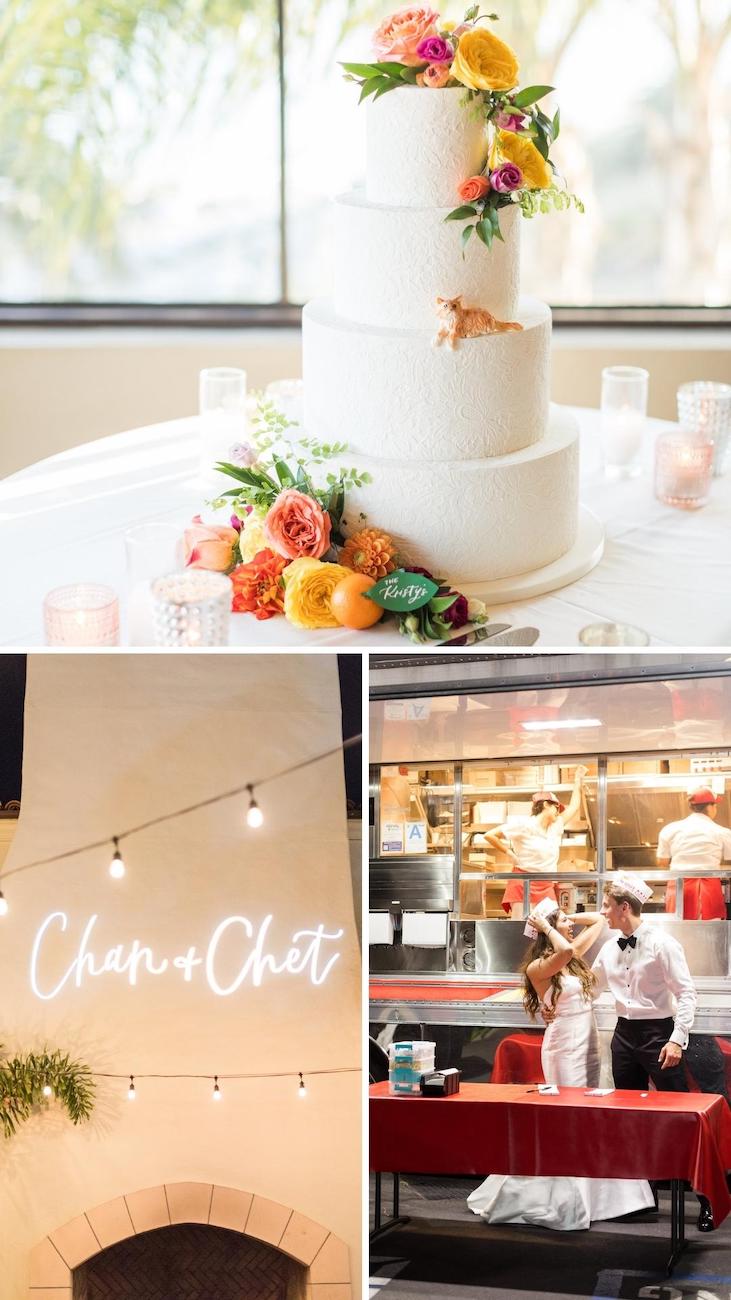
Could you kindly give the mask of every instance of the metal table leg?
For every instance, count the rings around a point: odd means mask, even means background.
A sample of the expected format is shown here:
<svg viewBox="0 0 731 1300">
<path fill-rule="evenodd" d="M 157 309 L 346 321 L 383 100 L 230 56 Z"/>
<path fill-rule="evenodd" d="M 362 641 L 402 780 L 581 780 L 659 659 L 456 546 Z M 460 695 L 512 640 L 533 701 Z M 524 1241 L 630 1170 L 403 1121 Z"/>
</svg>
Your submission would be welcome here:
<svg viewBox="0 0 731 1300">
<path fill-rule="evenodd" d="M 685 1234 L 685 1185 L 683 1181 L 675 1179 L 670 1181 L 671 1203 L 671 1252 L 667 1267 L 667 1274 L 669 1277 L 687 1245 Z"/>
<path fill-rule="evenodd" d="M 392 1215 L 384 1221 L 382 1217 L 382 1175 L 379 1171 L 375 1173 L 375 1183 L 374 1227 L 370 1234 L 370 1240 L 374 1241 L 384 1233 L 397 1226 L 405 1225 L 410 1222 L 409 1216 L 403 1216 L 399 1215 L 400 1197 L 400 1176 L 398 1172 L 393 1172 Z"/>
</svg>

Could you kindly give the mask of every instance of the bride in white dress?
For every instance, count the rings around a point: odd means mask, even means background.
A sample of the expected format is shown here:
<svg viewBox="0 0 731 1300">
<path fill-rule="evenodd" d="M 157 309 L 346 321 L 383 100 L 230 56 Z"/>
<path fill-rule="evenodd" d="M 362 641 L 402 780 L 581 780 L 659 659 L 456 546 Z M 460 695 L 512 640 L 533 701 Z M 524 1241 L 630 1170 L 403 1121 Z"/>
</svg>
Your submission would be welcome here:
<svg viewBox="0 0 731 1300">
<path fill-rule="evenodd" d="M 537 934 L 522 966 L 524 978 L 524 1006 L 533 1020 L 539 1010 L 547 1024 L 540 1053 L 545 1082 L 568 1087 L 595 1087 L 599 1084 L 600 1062 L 599 1038 L 593 1011 L 594 975 L 581 957 L 598 938 L 605 923 L 600 914 L 582 913 L 570 918 L 545 899 L 532 912 L 525 932 Z M 500 1175 L 492 1174 L 468 1198 L 469 1209 L 491 1223 L 521 1223 L 561 1230 L 587 1229 L 592 1221 L 609 1219 L 654 1206 L 654 1198 L 648 1182 L 634 1180 Z M 581 933 L 574 937 L 574 928 L 581 925 Z"/>
</svg>

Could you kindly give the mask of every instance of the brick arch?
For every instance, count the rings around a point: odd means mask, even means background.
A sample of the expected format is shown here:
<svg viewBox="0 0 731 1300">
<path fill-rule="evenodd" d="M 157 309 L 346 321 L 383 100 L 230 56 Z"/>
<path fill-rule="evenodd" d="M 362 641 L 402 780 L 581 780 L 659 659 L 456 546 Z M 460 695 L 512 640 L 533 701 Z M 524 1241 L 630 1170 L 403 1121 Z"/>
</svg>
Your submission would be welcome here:
<svg viewBox="0 0 731 1300">
<path fill-rule="evenodd" d="M 115 1198 L 74 1218 L 45 1238 L 31 1251 L 29 1300 L 72 1300 L 73 1269 L 115 1243 L 153 1229 L 181 1223 L 199 1223 L 226 1228 L 274 1246 L 306 1267 L 307 1300 L 352 1300 L 348 1245 L 321 1225 L 286 1206 L 251 1193 L 219 1185 L 199 1183 L 177 1183 L 148 1188 Z"/>
</svg>

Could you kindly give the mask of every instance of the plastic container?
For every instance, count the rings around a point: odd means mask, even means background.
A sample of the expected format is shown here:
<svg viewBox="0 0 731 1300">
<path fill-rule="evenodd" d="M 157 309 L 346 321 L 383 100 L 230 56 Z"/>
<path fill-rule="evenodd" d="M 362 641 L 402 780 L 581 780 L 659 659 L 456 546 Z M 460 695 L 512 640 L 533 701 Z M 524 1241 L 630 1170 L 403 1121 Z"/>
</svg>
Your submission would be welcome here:
<svg viewBox="0 0 731 1300">
<path fill-rule="evenodd" d="M 394 1095 L 399 1094 L 420 1094 L 421 1078 L 423 1074 L 434 1072 L 436 1042 L 419 1040 L 391 1043 L 388 1050 L 389 1060 L 389 1093 Z"/>
</svg>

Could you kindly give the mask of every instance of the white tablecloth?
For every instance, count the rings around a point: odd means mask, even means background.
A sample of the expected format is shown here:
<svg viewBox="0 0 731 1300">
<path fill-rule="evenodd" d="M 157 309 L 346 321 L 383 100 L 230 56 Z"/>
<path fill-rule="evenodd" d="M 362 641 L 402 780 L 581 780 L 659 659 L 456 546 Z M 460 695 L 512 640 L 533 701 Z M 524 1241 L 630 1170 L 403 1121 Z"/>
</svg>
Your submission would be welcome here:
<svg viewBox="0 0 731 1300">
<path fill-rule="evenodd" d="M 0 645 L 8 648 L 43 644 L 41 608 L 44 594 L 53 587 L 80 580 L 104 581 L 118 590 L 124 608 L 126 585 L 123 533 L 134 524 L 160 519 L 184 526 L 201 509 L 209 493 L 198 479 L 198 420 L 189 417 L 97 440 L 36 464 L 0 483 Z M 490 608 L 492 620 L 540 629 L 540 648 L 575 647 L 581 627 L 598 620 L 630 623 L 646 630 L 656 646 L 731 646 L 731 471 L 714 481 L 709 505 L 691 513 L 665 507 L 654 499 L 652 488 L 652 441 L 664 424 L 650 420 L 643 474 L 638 479 L 608 482 L 603 475 L 598 454 L 598 412 L 577 409 L 582 431 L 582 500 L 606 525 L 605 557 L 590 574 L 562 590 L 526 602 Z M 361 634 L 338 629 L 307 633 L 292 628 L 282 616 L 260 623 L 247 614 L 232 617 L 231 645 L 255 647 L 409 648 L 390 621 Z"/>
</svg>

